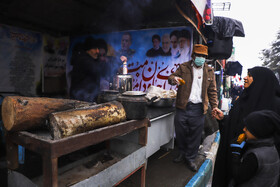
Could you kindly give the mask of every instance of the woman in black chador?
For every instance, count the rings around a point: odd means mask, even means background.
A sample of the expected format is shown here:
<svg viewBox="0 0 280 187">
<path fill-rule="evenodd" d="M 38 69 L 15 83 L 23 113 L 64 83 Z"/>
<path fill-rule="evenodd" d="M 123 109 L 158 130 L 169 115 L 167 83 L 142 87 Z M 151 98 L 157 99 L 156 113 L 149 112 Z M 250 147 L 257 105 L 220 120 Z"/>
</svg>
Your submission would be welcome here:
<svg viewBox="0 0 280 187">
<path fill-rule="evenodd" d="M 227 186 L 231 177 L 230 168 L 231 159 L 230 154 L 230 142 L 240 134 L 243 132 L 244 124 L 242 123 L 242 119 L 252 112 L 266 109 L 275 111 L 280 115 L 280 89 L 279 82 L 273 72 L 267 68 L 263 67 L 255 67 L 248 70 L 248 75 L 244 79 L 244 90 L 240 97 L 236 102 L 230 111 L 228 116 L 226 115 L 224 116 L 222 111 L 218 109 L 213 109 L 212 113 L 213 117 L 219 120 L 219 128 L 221 136 L 220 142 L 215 163 L 212 185 L 214 187 L 222 187 Z M 279 153 L 280 150 L 280 136 L 275 137 L 276 145 Z"/>
</svg>

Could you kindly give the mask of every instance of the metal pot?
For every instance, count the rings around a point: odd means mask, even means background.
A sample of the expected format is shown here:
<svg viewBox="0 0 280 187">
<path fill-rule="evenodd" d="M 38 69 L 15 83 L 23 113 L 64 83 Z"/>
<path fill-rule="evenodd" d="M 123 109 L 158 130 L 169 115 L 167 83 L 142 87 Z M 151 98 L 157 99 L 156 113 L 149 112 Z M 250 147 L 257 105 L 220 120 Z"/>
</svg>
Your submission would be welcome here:
<svg viewBox="0 0 280 187">
<path fill-rule="evenodd" d="M 119 91 L 115 90 L 103 90 L 98 96 L 97 103 L 103 103 L 112 101 L 117 100 L 118 96 L 120 95 Z"/>
<path fill-rule="evenodd" d="M 148 106 L 159 107 L 173 107 L 173 106 L 175 102 L 175 98 L 160 98 L 160 100 L 156 102 L 151 102 L 147 103 L 150 105 Z"/>
<path fill-rule="evenodd" d="M 124 75 L 116 75 L 115 79 L 114 80 L 114 90 L 118 90 L 121 94 L 122 93 L 126 91 L 132 91 L 132 86 L 133 76 L 128 74 Z"/>
<path fill-rule="evenodd" d="M 122 103 L 123 106 L 126 112 L 126 115 L 127 119 L 131 120 L 134 119 L 142 119 L 146 117 L 147 115 L 147 99 L 145 98 L 145 94 L 144 92 L 132 91 L 127 91 L 129 92 L 125 92 L 120 96 L 119 96 L 117 100 Z"/>
</svg>

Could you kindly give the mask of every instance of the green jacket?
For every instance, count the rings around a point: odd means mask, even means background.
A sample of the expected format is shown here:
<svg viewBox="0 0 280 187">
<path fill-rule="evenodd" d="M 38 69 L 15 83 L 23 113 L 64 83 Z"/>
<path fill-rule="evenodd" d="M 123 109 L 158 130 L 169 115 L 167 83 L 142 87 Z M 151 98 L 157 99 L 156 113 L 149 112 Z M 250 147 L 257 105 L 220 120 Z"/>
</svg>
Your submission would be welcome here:
<svg viewBox="0 0 280 187">
<path fill-rule="evenodd" d="M 178 88 L 176 102 L 176 108 L 185 109 L 188 102 L 188 101 L 191 91 L 193 79 L 193 75 L 192 64 L 193 60 L 190 60 L 190 61 L 180 64 L 178 69 L 177 69 L 175 73 L 171 74 L 168 79 L 169 83 L 169 84 L 174 85 L 176 84 L 174 78 L 176 76 L 180 77 L 186 82 L 184 85 L 180 85 Z M 208 105 L 209 102 L 212 108 L 218 107 L 217 91 L 215 77 L 213 68 L 209 67 L 206 63 L 203 68 L 203 72 L 202 91 L 202 100 L 204 112 L 205 115 L 207 113 Z"/>
</svg>

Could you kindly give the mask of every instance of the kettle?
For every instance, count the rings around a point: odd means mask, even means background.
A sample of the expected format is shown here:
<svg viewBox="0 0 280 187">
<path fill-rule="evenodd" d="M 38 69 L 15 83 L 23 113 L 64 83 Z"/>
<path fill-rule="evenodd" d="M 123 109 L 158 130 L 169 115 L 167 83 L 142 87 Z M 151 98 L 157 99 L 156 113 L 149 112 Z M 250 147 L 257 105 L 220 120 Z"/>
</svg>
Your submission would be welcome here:
<svg viewBox="0 0 280 187">
<path fill-rule="evenodd" d="M 132 91 L 132 86 L 133 76 L 129 74 L 119 74 L 121 75 L 116 75 L 116 77 L 114 79 L 113 88 L 114 90 L 118 90 L 121 94 L 122 93 L 126 91 Z"/>
</svg>

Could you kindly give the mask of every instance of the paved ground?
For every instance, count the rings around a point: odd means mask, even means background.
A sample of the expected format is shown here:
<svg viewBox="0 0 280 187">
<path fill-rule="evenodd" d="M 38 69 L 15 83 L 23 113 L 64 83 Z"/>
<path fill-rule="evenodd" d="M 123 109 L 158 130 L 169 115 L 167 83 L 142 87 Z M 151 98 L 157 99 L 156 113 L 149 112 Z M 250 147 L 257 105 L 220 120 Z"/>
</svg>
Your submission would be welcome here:
<svg viewBox="0 0 280 187">
<path fill-rule="evenodd" d="M 160 150 L 153 155 L 148 159 L 148 163 L 146 173 L 146 187 L 180 187 L 185 186 L 195 173 L 191 171 L 182 163 L 179 164 L 171 162 L 178 152 L 176 148 L 174 150 L 166 151 Z M 140 170 L 120 184 L 119 187 L 140 187 Z M 201 165 L 205 158 L 204 156 L 198 156 L 197 163 Z"/>
<path fill-rule="evenodd" d="M 149 157 L 147 166 L 146 175 L 146 187 L 182 187 L 186 185 L 189 181 L 196 173 L 191 171 L 183 164 L 176 164 L 172 161 L 178 153 L 178 151 L 175 143 L 175 149 L 167 151 L 160 150 L 150 157 Z M 209 110 L 206 116 L 206 120 L 207 122 L 204 127 L 204 136 L 207 136 L 203 143 L 203 147 L 201 148 L 198 156 L 195 162 L 200 166 L 204 162 L 206 157 L 204 153 L 209 151 L 215 137 L 215 133 L 218 129 L 218 125 L 217 121 L 211 118 L 211 111 Z M 119 187 L 139 187 L 140 185 L 141 174 L 140 170 L 119 185 Z M 207 186 L 208 187 L 212 186 L 209 183 Z"/>
<path fill-rule="evenodd" d="M 175 144 L 175 149 L 167 151 L 163 150 L 160 150 L 150 157 L 149 157 L 147 166 L 146 175 L 146 187 L 182 187 L 186 185 L 189 181 L 196 173 L 189 170 L 183 163 L 179 164 L 173 163 L 173 158 L 175 158 L 178 153 L 177 148 Z M 210 149 L 215 138 L 215 133 L 205 139 L 197 157 L 196 162 L 199 167 L 204 162 L 206 158 L 206 154 Z M 120 184 L 119 187 L 139 187 L 140 185 L 141 173 L 138 171 Z M 208 184 L 207 186 L 209 187 L 212 185 Z"/>
</svg>

